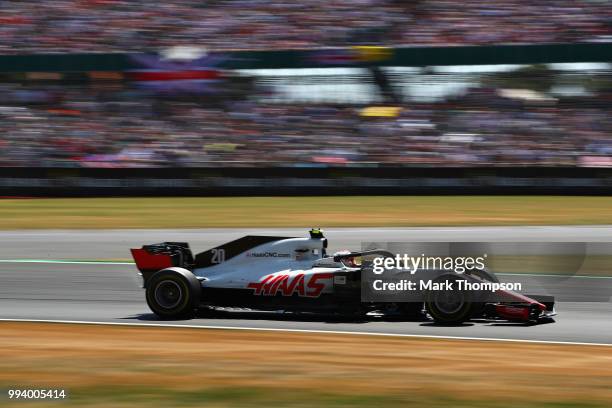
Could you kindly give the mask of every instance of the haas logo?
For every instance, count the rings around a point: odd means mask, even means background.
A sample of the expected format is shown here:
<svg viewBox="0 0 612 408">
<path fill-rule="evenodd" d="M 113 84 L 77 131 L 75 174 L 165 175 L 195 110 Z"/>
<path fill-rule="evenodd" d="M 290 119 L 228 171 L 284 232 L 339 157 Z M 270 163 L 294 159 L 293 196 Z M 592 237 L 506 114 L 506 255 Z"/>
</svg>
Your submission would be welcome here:
<svg viewBox="0 0 612 408">
<path fill-rule="evenodd" d="M 308 278 L 303 274 L 299 274 L 292 276 L 286 274 L 272 275 L 265 276 L 262 281 L 249 283 L 247 287 L 254 290 L 254 295 L 273 296 L 279 293 L 283 296 L 291 296 L 295 293 L 303 297 L 319 297 L 326 285 L 320 281 L 334 278 L 332 273 L 311 274 Z"/>
</svg>

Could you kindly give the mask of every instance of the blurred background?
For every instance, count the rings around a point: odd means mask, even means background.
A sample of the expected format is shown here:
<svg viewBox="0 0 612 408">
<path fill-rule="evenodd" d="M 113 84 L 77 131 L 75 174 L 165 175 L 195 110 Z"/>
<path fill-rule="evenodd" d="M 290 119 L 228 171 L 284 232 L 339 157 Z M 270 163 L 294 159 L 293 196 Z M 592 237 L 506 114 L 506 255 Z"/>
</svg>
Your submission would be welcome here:
<svg viewBox="0 0 612 408">
<path fill-rule="evenodd" d="M 301 0 L 169 0 L 164 2 L 121 0 L 0 0 L 0 262 L 0 318 L 162 324 L 150 316 L 127 249 L 156 241 L 190 242 L 198 251 L 250 234 L 302 236 L 306 227 L 328 227 L 333 249 L 358 248 L 362 240 L 395 241 L 609 241 L 612 228 L 612 147 L 612 0 Z M 313 320 L 283 316 L 214 317 L 174 323 L 224 326 L 220 331 L 0 322 L 0 391 L 10 388 L 67 388 L 69 406 L 309 406 L 527 407 L 609 407 L 612 399 L 610 347 L 534 344 L 537 340 L 609 343 L 612 331 L 608 258 L 596 258 L 576 277 L 554 275 L 540 258 L 521 260 L 553 287 L 572 288 L 571 295 L 593 303 L 561 301 L 559 322 L 531 328 L 488 325 L 442 328 L 423 322 Z M 440 340 L 225 330 L 228 326 L 358 331 L 526 339 L 532 344 Z M 504 263 L 511 276 L 517 260 Z M 4 406 L 23 406 L 23 401 L 4 401 Z M 57 406 L 54 402 L 37 401 L 36 406 Z"/>
<path fill-rule="evenodd" d="M 203 44 L 212 49 L 254 49 L 313 48 L 354 45 L 476 45 L 506 43 L 546 43 L 608 41 L 612 38 L 610 20 L 612 13 L 609 0 L 502 0 L 489 3 L 472 0 L 463 1 L 458 8 L 456 2 L 445 0 L 303 0 L 299 2 L 284 0 L 182 0 L 148 3 L 119 0 L 61 0 L 50 2 L 28 0 L 2 1 L 0 37 L 0 53 L 7 54 L 54 52 L 79 52 L 154 51 L 169 46 Z"/>
<path fill-rule="evenodd" d="M 516 165 L 559 166 L 612 166 L 612 117 L 609 103 L 612 97 L 612 73 L 607 64 L 573 64 L 458 66 L 444 67 L 389 67 L 374 71 L 364 68 L 335 68 L 238 70 L 241 77 L 218 80 L 200 90 L 177 88 L 190 85 L 159 83 L 157 91 L 136 81 L 52 82 L 34 79 L 0 84 L 0 131 L 2 135 L 0 165 L 7 166 L 96 167 L 300 166 L 386 165 L 411 166 L 493 166 Z M 375 75 L 387 83 L 380 88 Z"/>
<path fill-rule="evenodd" d="M 245 0 L 175 1 L 154 4 L 115 0 L 47 1 L 0 1 L 0 167 L 39 168 L 303 168 L 404 168 L 396 177 L 406 177 L 407 168 L 434 167 L 470 168 L 519 167 L 577 168 L 612 167 L 612 64 L 612 3 L 606 0 L 554 1 L 504 0 L 489 4 L 468 0 L 460 5 L 444 0 L 401 1 L 385 0 L 307 0 L 302 2 Z M 19 185 L 3 180 L 7 189 Z M 575 174 L 559 170 L 553 175 Z"/>
</svg>

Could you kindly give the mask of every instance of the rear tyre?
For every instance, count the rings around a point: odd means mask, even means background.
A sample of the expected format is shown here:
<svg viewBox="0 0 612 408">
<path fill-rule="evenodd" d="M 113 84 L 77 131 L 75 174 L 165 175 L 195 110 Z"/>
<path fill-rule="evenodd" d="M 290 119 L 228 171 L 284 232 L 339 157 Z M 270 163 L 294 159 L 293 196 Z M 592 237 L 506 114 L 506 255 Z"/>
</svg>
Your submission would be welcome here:
<svg viewBox="0 0 612 408">
<path fill-rule="evenodd" d="M 146 300 L 149 307 L 155 314 L 164 319 L 192 317 L 199 301 L 200 289 L 200 284 L 196 277 L 188 270 L 181 268 L 167 268 L 154 274 L 147 283 L 146 292 Z"/>
<path fill-rule="evenodd" d="M 443 284 L 447 283 L 452 284 L 453 290 L 432 290 L 426 293 L 426 303 L 425 301 L 426 310 L 436 323 L 446 325 L 458 325 L 463 323 L 471 318 L 473 313 L 473 308 L 471 292 L 464 290 L 459 290 L 457 281 L 464 279 L 458 276 L 449 274 L 445 274 L 440 276 L 434 280 L 434 284 Z"/>
</svg>

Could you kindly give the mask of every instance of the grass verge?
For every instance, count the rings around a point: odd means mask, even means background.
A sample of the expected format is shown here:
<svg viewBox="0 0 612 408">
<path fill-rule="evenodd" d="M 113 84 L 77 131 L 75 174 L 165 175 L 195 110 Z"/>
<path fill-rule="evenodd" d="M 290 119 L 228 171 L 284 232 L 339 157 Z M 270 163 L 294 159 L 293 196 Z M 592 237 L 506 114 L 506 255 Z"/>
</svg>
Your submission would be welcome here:
<svg viewBox="0 0 612 408">
<path fill-rule="evenodd" d="M 352 197 L 224 197 L 202 198 L 96 198 L 74 199 L 0 199 L 0 229 L 57 229 L 140 228 L 286 227 L 322 226 L 330 227 L 454 226 L 503 225 L 579 225 L 612 224 L 612 197 L 536 196 L 356 196 Z"/>
<path fill-rule="evenodd" d="M 357 407 L 540 407 L 606 407 L 612 399 L 612 347 L 551 345 L 492 342 L 297 333 L 95 326 L 23 323 L 0 323 L 0 388 L 66 388 L 70 396 L 66 402 L 7 403 L 0 398 L 3 406 L 154 407 L 226 407 L 230 406 Z"/>
</svg>

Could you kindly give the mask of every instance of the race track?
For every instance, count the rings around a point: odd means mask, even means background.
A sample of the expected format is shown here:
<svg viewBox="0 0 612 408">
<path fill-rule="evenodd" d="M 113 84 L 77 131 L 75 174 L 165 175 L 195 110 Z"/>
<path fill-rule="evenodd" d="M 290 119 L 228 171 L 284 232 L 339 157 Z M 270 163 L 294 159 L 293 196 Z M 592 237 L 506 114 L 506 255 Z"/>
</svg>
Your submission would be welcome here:
<svg viewBox="0 0 612 408">
<path fill-rule="evenodd" d="M 160 241 L 187 241 L 197 252 L 247 234 L 305 236 L 306 229 L 234 230 L 211 229 L 175 231 L 152 230 L 104 231 L 0 231 L 0 319 L 21 319 L 159 324 L 315 330 L 485 338 L 491 338 L 612 344 L 612 277 L 499 276 L 504 279 L 523 283 L 524 292 L 551 294 L 556 295 L 558 315 L 554 323 L 532 326 L 504 323 L 476 322 L 457 327 L 441 327 L 428 322 L 407 322 L 373 316 L 365 321 L 351 321 L 325 316 L 315 318 L 276 313 L 238 312 L 221 312 L 194 320 L 165 322 L 157 320 L 149 311 L 144 301 L 144 294 L 134 266 L 129 264 L 67 263 L 49 263 L 48 260 L 76 259 L 83 260 L 125 259 L 129 257 L 129 248 Z M 612 242 L 612 227 L 597 227 L 529 227 L 332 229 L 325 231 L 332 249 L 360 249 L 362 241 L 494 241 L 518 242 L 565 241 Z"/>
</svg>

